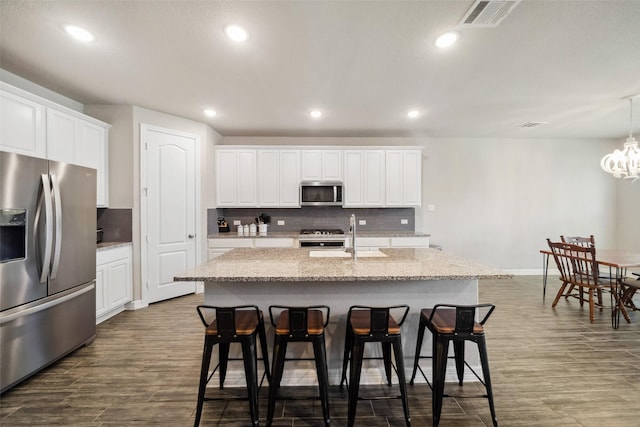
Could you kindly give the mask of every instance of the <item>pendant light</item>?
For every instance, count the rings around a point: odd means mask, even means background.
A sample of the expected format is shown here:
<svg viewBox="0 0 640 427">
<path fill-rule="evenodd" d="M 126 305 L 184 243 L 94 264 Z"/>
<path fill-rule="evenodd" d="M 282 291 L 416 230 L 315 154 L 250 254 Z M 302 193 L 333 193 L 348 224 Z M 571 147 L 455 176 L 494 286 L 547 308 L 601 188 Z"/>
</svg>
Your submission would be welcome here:
<svg viewBox="0 0 640 427">
<path fill-rule="evenodd" d="M 603 157 L 601 161 L 601 168 L 608 173 L 612 174 L 616 178 L 632 179 L 634 183 L 640 176 L 640 150 L 638 147 L 638 143 L 632 134 L 633 128 L 633 100 L 639 95 L 635 95 L 628 98 L 630 102 L 630 122 L 629 135 L 623 147 L 622 151 L 617 149 Z"/>
</svg>

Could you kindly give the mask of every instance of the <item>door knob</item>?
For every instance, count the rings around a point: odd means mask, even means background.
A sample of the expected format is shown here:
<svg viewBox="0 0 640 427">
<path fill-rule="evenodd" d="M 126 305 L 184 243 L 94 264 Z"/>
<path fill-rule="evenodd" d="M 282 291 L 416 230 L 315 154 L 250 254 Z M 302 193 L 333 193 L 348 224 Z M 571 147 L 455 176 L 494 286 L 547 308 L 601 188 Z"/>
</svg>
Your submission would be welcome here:
<svg viewBox="0 0 640 427">
<path fill-rule="evenodd" d="M 195 234 L 190 234 L 189 233 L 188 238 L 193 239 L 195 236 Z"/>
</svg>

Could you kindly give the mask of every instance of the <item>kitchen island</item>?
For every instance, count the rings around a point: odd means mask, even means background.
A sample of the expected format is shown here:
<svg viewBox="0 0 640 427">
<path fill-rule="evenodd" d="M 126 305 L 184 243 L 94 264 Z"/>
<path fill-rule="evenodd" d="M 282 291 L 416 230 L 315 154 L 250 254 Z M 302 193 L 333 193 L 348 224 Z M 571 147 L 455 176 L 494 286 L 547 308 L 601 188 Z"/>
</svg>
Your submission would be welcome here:
<svg viewBox="0 0 640 427">
<path fill-rule="evenodd" d="M 352 305 L 388 306 L 407 303 L 411 309 L 402 330 L 405 366 L 412 367 L 420 308 L 431 307 L 438 303 L 473 304 L 478 303 L 478 279 L 494 279 L 511 277 L 508 273 L 434 249 L 396 249 L 388 248 L 370 251 L 359 251 L 356 261 L 342 251 L 283 248 L 239 248 L 231 251 L 182 275 L 175 277 L 176 281 L 205 281 L 204 304 L 223 306 L 257 304 L 268 318 L 268 305 L 304 305 L 325 304 L 331 308 L 330 322 L 326 332 L 330 384 L 339 384 L 345 326 L 348 309 Z M 304 362 L 291 362 L 285 369 L 282 385 L 314 385 L 316 376 L 313 366 Z M 381 363 L 365 363 L 361 383 L 384 384 L 384 371 Z M 290 346 L 287 357 L 310 357 L 310 346 L 299 344 Z M 242 364 L 229 367 L 228 380 L 230 385 L 236 382 L 243 384 Z M 473 368 L 479 367 L 477 351 L 469 345 L 467 360 Z M 379 346 L 369 345 L 364 356 L 380 356 L 381 352 Z M 431 339 L 424 338 L 423 355 L 431 352 Z M 269 348 L 272 349 L 273 332 L 266 318 Z M 424 363 L 425 372 L 430 372 L 430 364 Z M 450 370 L 453 379 L 456 371 Z"/>
</svg>

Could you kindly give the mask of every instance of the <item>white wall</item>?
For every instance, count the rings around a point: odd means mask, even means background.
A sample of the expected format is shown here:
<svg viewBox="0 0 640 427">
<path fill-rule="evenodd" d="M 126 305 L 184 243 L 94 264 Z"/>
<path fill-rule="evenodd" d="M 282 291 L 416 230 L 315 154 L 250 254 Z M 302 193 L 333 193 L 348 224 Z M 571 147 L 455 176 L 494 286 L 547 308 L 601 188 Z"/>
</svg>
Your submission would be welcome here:
<svg viewBox="0 0 640 427">
<path fill-rule="evenodd" d="M 87 105 L 84 112 L 89 115 L 112 125 L 109 132 L 109 170 L 109 207 L 114 208 L 123 208 L 132 209 L 134 201 L 134 188 L 132 184 L 134 180 L 134 159 L 132 151 L 132 146 L 134 138 L 133 111 L 133 105 Z"/>
<path fill-rule="evenodd" d="M 541 257 L 538 251 L 546 246 L 546 238 L 559 239 L 560 235 L 595 235 L 599 247 L 608 248 L 627 243 L 616 230 L 629 228 L 636 223 L 630 216 L 619 214 L 616 194 L 623 185 L 600 169 L 599 162 L 602 156 L 611 150 L 613 142 L 604 140 L 497 139 L 457 138 L 295 138 L 223 137 L 221 143 L 225 145 L 366 145 L 423 146 L 423 207 L 416 210 L 416 230 L 430 233 L 432 242 L 452 252 L 499 268 L 535 272 L 541 268 Z M 640 188 L 640 182 L 628 190 L 636 195 Z M 427 204 L 434 204 L 434 212 L 426 211 Z"/>
<path fill-rule="evenodd" d="M 629 180 L 617 180 L 617 201 L 616 210 L 617 214 L 616 221 L 616 247 L 623 250 L 636 251 L 640 251 L 640 179 L 634 183 Z"/>
</svg>

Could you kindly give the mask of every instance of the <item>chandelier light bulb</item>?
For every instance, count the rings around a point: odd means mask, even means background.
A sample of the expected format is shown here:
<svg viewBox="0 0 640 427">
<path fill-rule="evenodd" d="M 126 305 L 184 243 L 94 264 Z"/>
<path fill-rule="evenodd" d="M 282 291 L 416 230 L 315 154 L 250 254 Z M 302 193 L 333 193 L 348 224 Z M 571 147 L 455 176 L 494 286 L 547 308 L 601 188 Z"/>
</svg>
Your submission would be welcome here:
<svg viewBox="0 0 640 427">
<path fill-rule="evenodd" d="M 615 149 L 612 153 L 608 154 L 602 158 L 600 164 L 602 169 L 606 172 L 612 174 L 615 178 L 632 179 L 634 183 L 640 176 L 640 150 L 638 147 L 638 143 L 632 135 L 633 123 L 633 99 L 637 96 L 629 97 L 630 103 L 630 123 L 629 136 L 624 145 L 622 150 Z"/>
</svg>

